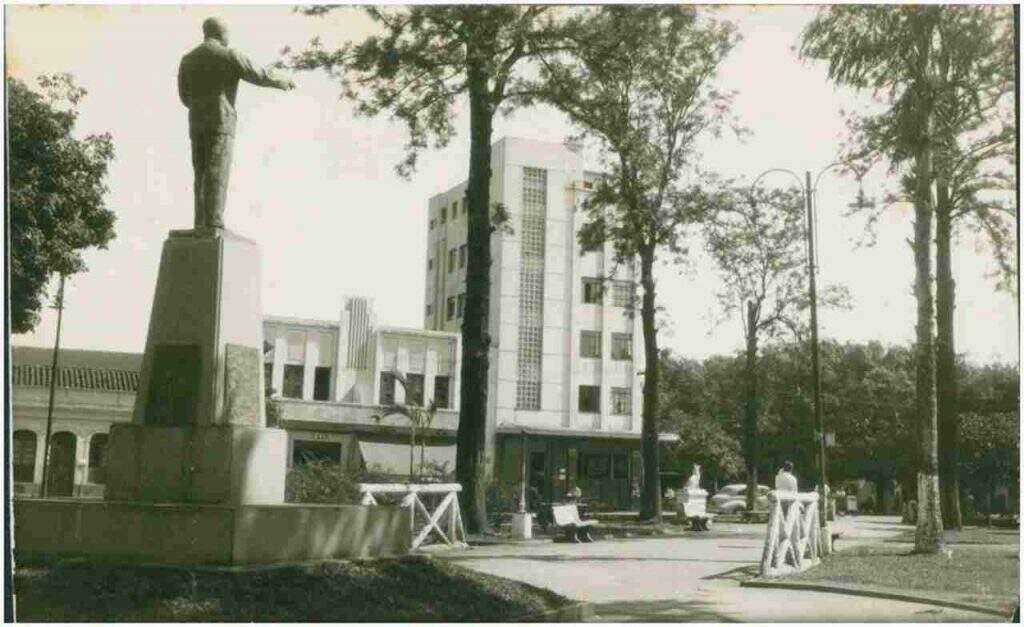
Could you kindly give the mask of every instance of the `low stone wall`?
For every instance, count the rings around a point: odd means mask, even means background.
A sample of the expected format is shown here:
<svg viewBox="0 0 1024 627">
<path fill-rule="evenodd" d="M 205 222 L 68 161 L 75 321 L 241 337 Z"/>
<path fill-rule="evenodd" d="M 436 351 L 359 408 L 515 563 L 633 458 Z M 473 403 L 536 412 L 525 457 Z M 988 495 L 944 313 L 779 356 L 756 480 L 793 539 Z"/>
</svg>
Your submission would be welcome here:
<svg viewBox="0 0 1024 627">
<path fill-rule="evenodd" d="M 222 506 L 218 505 L 154 504 L 63 499 L 20 499 L 14 501 L 14 547 L 16 555 L 85 556 L 122 561 L 187 565 L 271 564 L 333 559 L 399 556 L 409 552 L 410 511 L 401 507 L 379 506 L 299 504 Z"/>
</svg>

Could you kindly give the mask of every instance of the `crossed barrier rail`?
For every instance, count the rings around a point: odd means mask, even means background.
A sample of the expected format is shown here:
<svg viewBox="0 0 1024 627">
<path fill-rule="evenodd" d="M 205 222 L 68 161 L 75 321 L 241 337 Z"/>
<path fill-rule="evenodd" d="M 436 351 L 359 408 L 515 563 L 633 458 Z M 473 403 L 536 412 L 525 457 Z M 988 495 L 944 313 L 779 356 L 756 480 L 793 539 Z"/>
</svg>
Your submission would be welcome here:
<svg viewBox="0 0 1024 627">
<path fill-rule="evenodd" d="M 459 505 L 458 494 L 463 489 L 457 482 L 448 484 L 359 484 L 362 505 L 378 505 L 378 497 L 386 494 L 390 495 L 401 496 L 400 506 L 410 509 L 410 550 L 416 550 L 433 534 L 445 544 L 454 547 L 467 547 L 466 534 Z M 419 495 L 429 495 L 441 498 L 432 511 Z M 420 526 L 417 522 L 417 512 L 425 522 Z M 447 531 L 441 527 L 446 522 Z"/>
<path fill-rule="evenodd" d="M 769 515 L 766 538 L 760 568 L 761 576 L 775 576 L 787 573 L 803 571 L 819 563 L 821 558 L 821 535 L 819 521 L 818 492 L 805 493 L 773 491 L 768 493 Z"/>
</svg>

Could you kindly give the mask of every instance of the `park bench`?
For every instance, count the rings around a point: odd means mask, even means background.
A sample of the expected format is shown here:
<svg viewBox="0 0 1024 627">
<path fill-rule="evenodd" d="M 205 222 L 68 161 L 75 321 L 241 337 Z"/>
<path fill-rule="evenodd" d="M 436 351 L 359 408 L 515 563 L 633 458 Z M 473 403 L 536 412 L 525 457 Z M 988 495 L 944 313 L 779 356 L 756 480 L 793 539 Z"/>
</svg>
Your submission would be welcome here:
<svg viewBox="0 0 1024 627">
<path fill-rule="evenodd" d="M 554 525 L 564 530 L 566 540 L 570 542 L 592 542 L 593 539 L 590 534 L 590 528 L 598 525 L 598 521 L 590 519 L 581 521 L 577 506 L 573 504 L 552 504 L 551 509 Z"/>
<path fill-rule="evenodd" d="M 715 515 L 706 511 L 706 499 L 700 498 L 695 500 L 685 501 L 681 503 L 681 511 L 685 519 L 689 521 L 691 525 L 691 529 L 695 531 L 709 531 Z"/>
</svg>

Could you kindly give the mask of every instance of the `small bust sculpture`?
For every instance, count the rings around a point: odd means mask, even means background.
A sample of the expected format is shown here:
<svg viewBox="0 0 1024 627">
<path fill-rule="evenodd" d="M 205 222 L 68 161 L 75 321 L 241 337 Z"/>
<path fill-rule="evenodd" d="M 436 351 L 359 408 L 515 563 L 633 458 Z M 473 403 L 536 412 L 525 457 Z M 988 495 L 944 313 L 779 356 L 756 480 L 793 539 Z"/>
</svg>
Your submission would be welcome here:
<svg viewBox="0 0 1024 627">
<path fill-rule="evenodd" d="M 696 490 L 700 489 L 701 468 L 699 464 L 694 464 L 692 473 L 687 482 L 685 487 L 689 490 Z"/>
</svg>

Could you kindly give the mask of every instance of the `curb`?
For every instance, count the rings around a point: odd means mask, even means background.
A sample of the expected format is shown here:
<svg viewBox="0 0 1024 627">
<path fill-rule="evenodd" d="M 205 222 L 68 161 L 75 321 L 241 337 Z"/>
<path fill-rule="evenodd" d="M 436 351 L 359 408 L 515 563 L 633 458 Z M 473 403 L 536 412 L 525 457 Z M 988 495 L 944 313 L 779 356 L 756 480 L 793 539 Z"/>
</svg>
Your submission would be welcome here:
<svg viewBox="0 0 1024 627">
<path fill-rule="evenodd" d="M 589 602 L 577 602 L 562 607 L 535 614 L 531 614 L 510 619 L 508 622 L 521 623 L 574 623 L 587 622 L 593 615 L 593 605 Z"/>
<path fill-rule="evenodd" d="M 788 582 L 778 581 L 767 581 L 759 579 L 740 581 L 740 587 L 769 588 L 810 591 L 843 594 L 933 605 L 987 614 L 1006 618 L 1008 612 L 1000 609 L 968 603 L 931 597 L 900 593 L 879 591 L 865 588 L 859 588 L 819 583 Z"/>
</svg>

